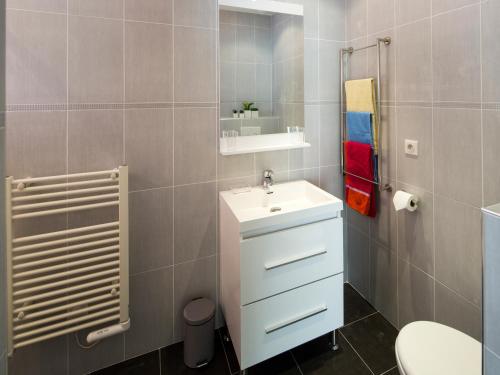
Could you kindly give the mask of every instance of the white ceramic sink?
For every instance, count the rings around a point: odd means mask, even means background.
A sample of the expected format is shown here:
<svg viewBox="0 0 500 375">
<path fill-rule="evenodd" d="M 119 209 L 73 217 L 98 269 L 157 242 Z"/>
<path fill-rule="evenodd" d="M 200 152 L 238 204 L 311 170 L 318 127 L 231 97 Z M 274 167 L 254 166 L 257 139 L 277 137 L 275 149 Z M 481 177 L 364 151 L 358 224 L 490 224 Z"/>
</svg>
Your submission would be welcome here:
<svg viewBox="0 0 500 375">
<path fill-rule="evenodd" d="M 249 235 L 256 235 L 263 231 L 277 230 L 281 227 L 288 227 L 340 216 L 344 203 L 339 199 L 305 180 L 291 182 L 273 185 L 270 190 L 273 193 L 269 194 L 261 187 L 255 187 L 245 190 L 244 189 L 220 192 L 220 199 L 227 204 L 240 225 L 240 232 Z"/>
</svg>

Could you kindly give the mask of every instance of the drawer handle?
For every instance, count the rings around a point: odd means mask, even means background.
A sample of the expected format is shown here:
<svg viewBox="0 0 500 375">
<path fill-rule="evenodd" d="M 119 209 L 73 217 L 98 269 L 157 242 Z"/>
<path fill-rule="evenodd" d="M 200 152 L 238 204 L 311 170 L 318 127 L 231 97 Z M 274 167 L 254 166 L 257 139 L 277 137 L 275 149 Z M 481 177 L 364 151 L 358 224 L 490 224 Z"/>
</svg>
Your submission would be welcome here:
<svg viewBox="0 0 500 375">
<path fill-rule="evenodd" d="M 327 249 L 320 249 L 322 250 L 317 250 L 311 251 L 297 255 L 284 259 L 278 261 L 272 262 L 265 264 L 265 269 L 267 270 L 271 270 L 277 268 L 297 262 L 308 259 L 314 257 L 322 255 L 327 253 Z"/>
<path fill-rule="evenodd" d="M 266 335 L 276 331 L 311 317 L 319 314 L 328 310 L 327 306 L 322 305 L 294 317 L 288 319 L 279 323 L 274 324 L 265 328 Z"/>
</svg>

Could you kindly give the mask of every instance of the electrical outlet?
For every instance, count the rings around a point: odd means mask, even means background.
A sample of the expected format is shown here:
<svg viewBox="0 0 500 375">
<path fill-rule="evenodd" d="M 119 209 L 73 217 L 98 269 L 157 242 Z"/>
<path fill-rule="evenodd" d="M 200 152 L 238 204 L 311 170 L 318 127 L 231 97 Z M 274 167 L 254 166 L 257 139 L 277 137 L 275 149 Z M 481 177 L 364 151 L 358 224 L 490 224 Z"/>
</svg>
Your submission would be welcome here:
<svg viewBox="0 0 500 375">
<path fill-rule="evenodd" d="M 408 155 L 414 156 L 418 156 L 418 141 L 414 140 L 405 139 L 405 153 Z"/>
</svg>

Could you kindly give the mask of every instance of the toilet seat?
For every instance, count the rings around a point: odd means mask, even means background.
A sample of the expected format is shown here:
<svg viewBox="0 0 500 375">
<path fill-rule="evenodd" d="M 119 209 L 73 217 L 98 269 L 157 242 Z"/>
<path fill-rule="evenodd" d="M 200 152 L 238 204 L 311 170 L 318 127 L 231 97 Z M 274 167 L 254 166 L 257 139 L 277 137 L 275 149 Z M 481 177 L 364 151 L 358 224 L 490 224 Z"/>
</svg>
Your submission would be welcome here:
<svg viewBox="0 0 500 375">
<path fill-rule="evenodd" d="M 463 375 L 481 375 L 482 348 L 481 343 L 466 334 L 447 326 L 438 323 L 423 321 L 407 324 L 400 332 L 396 341 L 396 357 L 401 375 L 440 375 L 444 374 Z"/>
</svg>

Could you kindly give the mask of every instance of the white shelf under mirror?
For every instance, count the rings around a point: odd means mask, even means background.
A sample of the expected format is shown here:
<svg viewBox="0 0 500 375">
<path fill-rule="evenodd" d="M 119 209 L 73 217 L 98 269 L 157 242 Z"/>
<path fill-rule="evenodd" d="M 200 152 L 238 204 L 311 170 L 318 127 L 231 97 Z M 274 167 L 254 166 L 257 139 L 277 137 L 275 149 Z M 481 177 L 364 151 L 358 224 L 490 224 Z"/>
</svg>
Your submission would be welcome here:
<svg viewBox="0 0 500 375">
<path fill-rule="evenodd" d="M 311 147 L 310 143 L 304 142 L 297 142 L 294 138 L 293 134 L 283 133 L 279 133 L 275 134 L 269 134 L 253 136 L 246 136 L 230 138 L 220 138 L 220 154 L 225 156 L 232 155 L 282 150 L 299 149 Z"/>
</svg>

